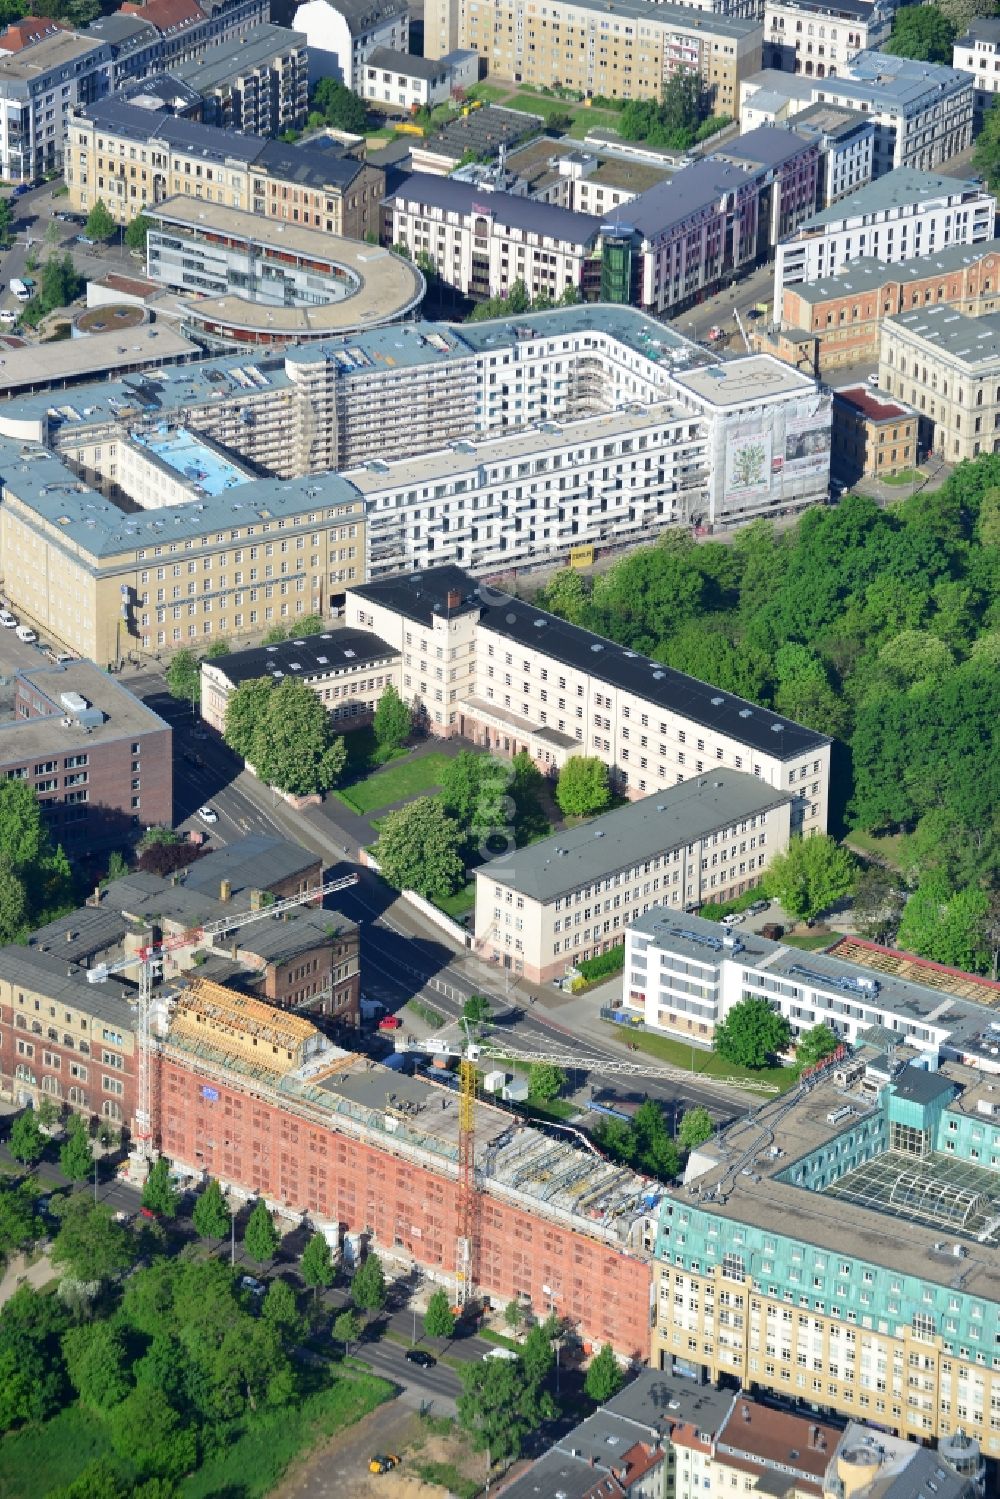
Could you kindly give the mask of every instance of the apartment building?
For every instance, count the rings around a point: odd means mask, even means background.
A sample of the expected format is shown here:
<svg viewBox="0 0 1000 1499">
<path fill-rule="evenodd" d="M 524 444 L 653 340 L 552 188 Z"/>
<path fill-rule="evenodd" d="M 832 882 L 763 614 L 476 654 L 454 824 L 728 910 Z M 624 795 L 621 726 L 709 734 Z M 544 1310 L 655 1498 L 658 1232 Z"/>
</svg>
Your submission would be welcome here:
<svg viewBox="0 0 1000 1499">
<path fill-rule="evenodd" d="M 449 98 L 452 90 L 452 72 L 446 62 L 393 51 L 379 47 L 374 49 L 363 64 L 360 91 L 363 98 L 395 110 L 411 111 L 421 108 L 431 108 Z"/>
<path fill-rule="evenodd" d="M 356 92 L 361 93 L 366 61 L 377 48 L 403 53 L 409 52 L 409 0 L 305 0 L 295 8 L 292 25 L 306 34 L 310 60 L 310 86 L 325 76 L 337 79 Z"/>
<path fill-rule="evenodd" d="M 966 71 L 897 57 L 871 49 L 860 52 L 830 77 L 819 79 L 769 69 L 745 81 L 741 89 L 740 117 L 744 127 L 769 119 L 788 121 L 811 104 L 821 103 L 847 107 L 868 115 L 875 127 L 873 147 L 873 175 L 877 178 L 902 165 L 926 172 L 938 170 L 972 143 L 973 79 Z"/>
<path fill-rule="evenodd" d="M 474 184 L 420 172 L 405 178 L 383 204 L 383 244 L 405 248 L 410 256 L 429 255 L 441 280 L 468 296 L 483 300 L 507 293 L 515 281 L 523 281 L 531 298 L 545 295 L 556 301 L 568 290 L 580 296 L 593 295 L 600 285 L 600 220 L 506 192 L 483 193 Z"/>
<path fill-rule="evenodd" d="M 609 765 L 616 787 L 635 799 L 724 768 L 743 771 L 794 797 L 791 815 L 792 830 L 810 833 L 826 826 L 830 741 L 823 736 L 616 645 L 473 579 L 455 567 L 389 577 L 347 590 L 347 625 L 370 631 L 402 651 L 402 694 L 424 708 L 432 733 L 462 734 L 491 750 L 509 756 L 525 749 L 545 771 L 557 770 L 573 753 L 597 755 Z"/>
<path fill-rule="evenodd" d="M 889 400 L 867 386 L 852 386 L 834 390 L 831 462 L 832 472 L 845 483 L 852 484 L 861 479 L 891 477 L 915 468 L 919 457 L 919 422 L 916 411 Z"/>
<path fill-rule="evenodd" d="M 900 167 L 808 218 L 777 246 L 774 301 L 779 307 L 785 287 L 802 283 L 813 284 L 825 277 L 835 276 L 850 261 L 868 257 L 888 263 L 901 263 L 957 245 L 971 245 L 993 240 L 996 232 L 996 197 L 978 183 Z"/>
<path fill-rule="evenodd" d="M 880 47 L 890 36 L 894 7 L 885 0 L 764 0 L 764 67 L 817 78 L 842 75 L 845 65 L 861 51 Z"/>
<path fill-rule="evenodd" d="M 1000 452 L 1000 311 L 973 317 L 940 304 L 898 314 L 883 321 L 880 338 L 879 388 L 907 403 L 919 413 L 928 445 L 950 464 L 977 457 L 982 453 Z"/>
<path fill-rule="evenodd" d="M 68 959 L 68 953 L 36 946 L 13 945 L 0 949 L 0 1091 L 18 1107 L 37 1105 L 44 1096 L 118 1126 L 134 1119 L 136 1100 L 136 1021 L 132 987 L 112 978 L 100 986 L 88 982 L 86 970 Z"/>
<path fill-rule="evenodd" d="M 334 473 L 295 481 L 263 479 L 200 501 L 127 514 L 69 474 L 64 458 L 43 448 L 4 441 L 0 445 L 5 504 L 0 511 L 0 544 L 5 560 L 5 592 L 16 610 L 71 651 L 101 663 L 118 663 L 132 650 L 145 652 L 249 634 L 302 615 L 328 612 L 345 585 L 364 576 L 364 511 L 359 496 Z M 106 432 L 76 449 L 80 463 L 114 479 L 117 439 Z"/>
<path fill-rule="evenodd" d="M 176 77 L 203 98 L 202 120 L 205 124 L 250 135 L 274 136 L 286 130 L 300 128 L 305 122 L 308 106 L 308 56 L 305 34 L 269 24 L 260 25 L 233 50 L 231 44 L 214 45 L 199 58 L 177 65 L 173 70 Z"/>
<path fill-rule="evenodd" d="M 827 1412 L 869 1423 L 914 1443 L 940 1442 L 940 1478 L 921 1464 L 939 1455 L 925 1451 L 898 1492 L 947 1492 L 953 1450 L 968 1493 L 987 1482 L 983 1461 L 1000 1455 L 996 1400 L 999 1377 L 998 1248 L 991 1219 L 1000 1159 L 992 1088 L 980 1075 L 950 1063 L 938 1072 L 890 1061 L 870 1046 L 822 1074 L 804 1095 L 771 1103 L 700 1150 L 683 1188 L 668 1191 L 660 1213 L 652 1361 L 665 1369 L 684 1366 L 712 1380 L 745 1381 L 774 1398 L 807 1402 L 821 1422 Z M 884 1493 L 894 1474 L 882 1463 L 872 1492 Z M 852 1467 L 835 1463 L 832 1478 L 850 1479 Z"/>
<path fill-rule="evenodd" d="M 30 182 L 63 167 L 72 111 L 102 98 L 109 92 L 113 70 L 112 50 L 109 43 L 82 33 L 45 27 L 40 35 L 32 31 L 18 51 L 0 52 L 0 177 L 13 183 Z"/>
<path fill-rule="evenodd" d="M 185 326 L 212 347 L 300 344 L 396 321 L 417 312 L 427 287 L 423 275 L 408 258 L 358 241 L 338 239 L 324 232 L 217 205 L 201 207 L 192 197 L 176 197 L 146 210 L 151 223 L 145 250 L 149 280 L 182 294 Z"/>
<path fill-rule="evenodd" d="M 202 718 L 221 734 L 224 730 L 227 705 L 231 693 L 243 683 L 268 677 L 277 682 L 286 677 L 294 677 L 310 686 L 327 708 L 331 719 L 343 730 L 368 724 L 386 687 L 400 688 L 399 651 L 368 633 L 342 629 L 233 652 L 201 662 L 201 688 L 200 709 Z"/>
<path fill-rule="evenodd" d="M 107 44 L 111 53 L 110 93 L 116 94 L 129 83 L 150 78 L 160 71 L 162 56 L 162 37 L 158 28 L 149 20 L 141 16 L 116 12 L 109 15 L 99 16 L 87 26 L 85 34 L 92 39 Z"/>
<path fill-rule="evenodd" d="M 158 68 L 167 71 L 200 57 L 211 46 L 226 46 L 232 49 L 253 36 L 269 19 L 269 0 L 130 0 L 129 0 L 125 0 L 117 14 L 125 16 L 136 16 L 154 25 L 160 33 L 161 43 Z"/>
<path fill-rule="evenodd" d="M 1000 89 L 1000 20 L 994 17 L 973 17 L 965 31 L 956 39 L 953 46 L 953 67 L 972 74 L 974 81 L 974 127 L 977 132 L 981 128 L 985 113 L 993 101 L 993 97 Z"/>
<path fill-rule="evenodd" d="M 708 900 L 728 900 L 759 883 L 768 862 L 789 846 L 791 797 L 744 772 L 717 769 L 631 802 L 626 806 L 518 850 L 511 849 L 476 871 L 475 943 L 478 953 L 538 984 L 560 977 L 575 964 L 622 944 L 626 929 L 643 913 L 666 902 L 681 910 Z"/>
<path fill-rule="evenodd" d="M 88 661 L 74 661 L 62 666 L 44 666 L 14 672 L 13 718 L 0 726 L 0 779 L 26 781 L 36 793 L 48 833 L 74 857 L 133 842 L 142 827 L 173 824 L 171 728 L 123 686 Z"/>
<path fill-rule="evenodd" d="M 871 120 L 861 111 L 833 105 L 813 104 L 795 114 L 791 128 L 804 139 L 815 140 L 820 150 L 820 181 L 817 204 L 820 209 L 829 207 L 871 181 L 873 172 L 875 127 Z"/>
<path fill-rule="evenodd" d="M 660 98 L 663 80 L 679 69 L 699 72 L 715 114 L 736 116 L 740 81 L 761 67 L 762 30 L 754 7 L 747 5 L 694 9 L 681 5 L 640 0 L 557 0 L 545 10 L 519 7 L 514 0 L 485 0 L 473 8 L 450 0 L 432 0 L 424 24 L 429 49 L 443 52 L 459 47 L 475 50 L 493 74 L 535 87 L 563 86 L 591 97 Z"/>
<path fill-rule="evenodd" d="M 784 288 L 778 313 L 782 324 L 794 335 L 809 335 L 815 342 L 814 370 L 819 372 L 878 358 L 881 325 L 885 318 L 916 307 L 945 304 L 972 316 L 990 313 L 1000 308 L 1000 241 L 992 239 L 973 246 L 955 244 L 899 266 L 868 257 L 847 263 L 837 275 Z"/>
<path fill-rule="evenodd" d="M 385 173 L 333 147 L 294 145 L 246 135 L 117 100 L 109 100 L 94 108 L 75 111 L 70 122 L 65 173 L 71 208 L 86 214 L 99 197 L 118 222 L 126 223 L 143 208 L 155 206 L 170 197 L 187 196 L 204 203 L 241 210 L 359 240 L 378 228 L 378 205 L 384 192 Z"/>
</svg>

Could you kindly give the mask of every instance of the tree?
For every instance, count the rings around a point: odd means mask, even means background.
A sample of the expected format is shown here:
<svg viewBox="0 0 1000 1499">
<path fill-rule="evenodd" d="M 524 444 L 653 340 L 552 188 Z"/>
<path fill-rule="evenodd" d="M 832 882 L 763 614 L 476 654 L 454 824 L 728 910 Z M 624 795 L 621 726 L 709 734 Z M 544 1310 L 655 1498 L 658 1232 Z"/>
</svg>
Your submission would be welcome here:
<svg viewBox="0 0 1000 1499">
<path fill-rule="evenodd" d="M 35 1111 L 30 1106 L 16 1118 L 11 1128 L 9 1143 L 10 1152 L 13 1158 L 31 1169 L 36 1165 L 43 1155 L 48 1142 L 46 1137 L 42 1134 Z"/>
<path fill-rule="evenodd" d="M 265 645 L 279 643 L 285 641 L 288 637 L 288 633 L 287 629 L 283 624 L 278 623 L 272 625 L 265 633 L 262 638 L 262 643 Z"/>
<path fill-rule="evenodd" d="M 128 875 L 129 871 L 129 865 L 123 854 L 117 850 L 113 850 L 109 857 L 106 878 L 107 883 L 111 883 Z"/>
<path fill-rule="evenodd" d="M 0 248 L 5 249 L 9 247 L 10 238 L 14 220 L 9 198 L 0 198 Z"/>
<path fill-rule="evenodd" d="M 927 4 L 909 6 L 896 12 L 893 21 L 891 37 L 882 50 L 893 55 L 920 61 L 951 65 L 953 56 L 953 45 L 957 34 L 954 23 L 936 6 Z"/>
<path fill-rule="evenodd" d="M 94 1159 L 89 1137 L 80 1115 L 73 1114 L 70 1119 L 65 1140 L 60 1149 L 60 1170 L 71 1181 L 77 1182 L 84 1181 L 93 1174 Z"/>
<path fill-rule="evenodd" d="M 627 140 L 643 140 L 654 146 L 662 146 L 685 151 L 694 141 L 698 127 L 707 109 L 706 95 L 697 70 L 681 68 L 673 73 L 664 86 L 661 101 L 633 100 L 619 114 L 617 129 Z"/>
<path fill-rule="evenodd" d="M 113 1219 L 110 1210 L 102 1204 L 96 1204 L 85 1194 L 74 1194 L 60 1205 L 60 1227 L 53 1244 L 51 1256 L 54 1263 L 64 1265 L 70 1275 L 81 1281 L 102 1283 L 132 1264 L 138 1251 L 138 1239 Z"/>
<path fill-rule="evenodd" d="M 180 1194 L 170 1177 L 170 1164 L 166 1157 L 160 1156 L 155 1162 L 149 1172 L 142 1191 L 142 1205 L 162 1218 L 171 1219 L 176 1216 L 180 1201 Z"/>
<path fill-rule="evenodd" d="M 336 1270 L 333 1263 L 329 1244 L 325 1236 L 318 1231 L 310 1239 L 301 1257 L 300 1268 L 301 1277 L 305 1285 L 314 1288 L 314 1298 L 318 1297 L 320 1290 L 332 1285 L 336 1277 Z"/>
<path fill-rule="evenodd" d="M 899 926 L 897 941 L 901 948 L 945 965 L 972 972 L 984 972 L 990 963 L 984 932 L 984 922 L 990 903 L 987 892 L 974 888 L 954 891 L 943 872 L 935 871 L 922 880 L 906 904 Z"/>
<path fill-rule="evenodd" d="M 205 653 L 204 659 L 209 660 L 214 660 L 219 659 L 227 655 L 231 652 L 232 648 L 228 639 L 220 637 L 212 642 Z"/>
<path fill-rule="evenodd" d="M 604 1404 L 616 1394 L 624 1383 L 624 1376 L 616 1358 L 611 1344 L 606 1342 L 591 1361 L 584 1382 L 585 1391 L 588 1397 L 599 1405 Z"/>
<path fill-rule="evenodd" d="M 349 1352 L 351 1345 L 357 1341 L 361 1334 L 362 1328 L 361 1321 L 356 1312 L 351 1309 L 345 1309 L 336 1316 L 333 1323 L 332 1334 L 335 1339 L 343 1344 L 345 1357 Z"/>
<path fill-rule="evenodd" d="M 140 212 L 129 222 L 124 231 L 124 243 L 132 250 L 145 252 L 149 230 L 152 226 L 152 221 Z"/>
<path fill-rule="evenodd" d="M 393 684 L 389 683 L 378 702 L 373 720 L 373 734 L 381 752 L 385 755 L 402 747 L 410 735 L 412 724 L 410 709 L 400 696 Z"/>
<path fill-rule="evenodd" d="M 115 1451 L 132 1465 L 140 1478 L 161 1477 L 178 1478 L 193 1468 L 197 1461 L 197 1440 L 194 1430 L 184 1426 L 178 1413 L 151 1384 L 139 1384 L 108 1416 L 108 1428 Z"/>
<path fill-rule="evenodd" d="M 0 1177 L 0 1264 L 16 1251 L 26 1248 L 44 1235 L 44 1224 L 37 1214 L 37 1190 L 32 1181 L 16 1182 L 7 1177 Z"/>
<path fill-rule="evenodd" d="M 513 1458 L 519 1454 L 525 1438 L 555 1411 L 548 1395 L 541 1395 L 536 1385 L 527 1380 L 521 1362 L 492 1359 L 468 1364 L 461 1369 L 462 1391 L 458 1400 L 458 1418 L 460 1426 L 468 1432 L 477 1446 L 486 1449 L 490 1461 Z"/>
<path fill-rule="evenodd" d="M 839 1039 L 827 1024 L 819 1023 L 801 1034 L 796 1041 L 795 1050 L 795 1063 L 801 1069 L 814 1065 L 833 1053 L 839 1044 Z"/>
<path fill-rule="evenodd" d="M 508 795 L 511 771 L 509 766 L 490 756 L 470 751 L 463 751 L 449 760 L 442 773 L 440 800 L 445 809 L 465 832 L 468 845 L 478 844 L 512 826 L 514 806 Z"/>
<path fill-rule="evenodd" d="M 752 1069 L 762 1068 L 770 1063 L 773 1057 L 787 1045 L 790 1034 L 789 1022 L 763 998 L 748 997 L 734 1006 L 721 1024 L 716 1027 L 713 1044 L 716 1052 L 733 1064 Z"/>
<path fill-rule="evenodd" d="M 814 918 L 852 890 L 856 876 L 856 863 L 849 851 L 824 834 L 792 839 L 786 852 L 773 858 L 765 874 L 764 885 L 768 895 L 779 900 L 788 915 L 800 920 Z"/>
<path fill-rule="evenodd" d="M 84 285 L 84 281 L 77 271 L 71 257 L 68 252 L 62 256 L 51 255 L 42 269 L 41 285 L 38 295 L 38 302 L 43 313 L 66 306 L 80 295 Z"/>
<path fill-rule="evenodd" d="M 440 801 L 435 798 L 422 797 L 385 816 L 374 852 L 383 875 L 388 882 L 400 889 L 411 889 L 428 898 L 450 895 L 457 889 L 464 877 L 464 866 L 458 852 L 462 840 L 458 823 L 447 815 Z"/>
<path fill-rule="evenodd" d="M 1000 180 L 1000 110 L 996 96 L 985 112 L 982 127 L 974 143 L 972 155 L 972 166 L 985 176 L 991 188 L 995 189 Z"/>
<path fill-rule="evenodd" d="M 680 1156 L 676 1145 L 669 1132 L 661 1105 L 657 1101 L 647 1098 L 640 1105 L 633 1118 L 631 1127 L 634 1141 L 634 1154 L 637 1165 L 662 1180 L 670 1180 L 678 1174 L 680 1167 Z"/>
<path fill-rule="evenodd" d="M 264 715 L 255 725 L 249 747 L 249 760 L 261 780 L 283 792 L 297 796 L 308 796 L 329 790 L 340 774 L 347 758 L 343 739 L 335 735 L 329 714 L 317 695 L 302 681 L 289 677 L 270 690 Z"/>
<path fill-rule="evenodd" d="M 610 804 L 611 795 L 606 764 L 596 757 L 572 756 L 566 761 L 559 774 L 556 790 L 556 801 L 565 816 L 588 816 L 604 810 Z"/>
<path fill-rule="evenodd" d="M 387 1295 L 384 1271 L 379 1255 L 370 1251 L 364 1262 L 355 1273 L 352 1284 L 351 1295 L 355 1306 L 368 1312 L 378 1312 L 385 1306 Z"/>
<path fill-rule="evenodd" d="M 252 746 L 259 724 L 266 721 L 273 685 L 271 678 L 263 677 L 241 683 L 228 697 L 226 707 L 224 737 L 226 744 L 236 753 L 246 760 L 252 760 Z"/>
<path fill-rule="evenodd" d="M 430 1297 L 424 1317 L 424 1331 L 427 1336 L 449 1339 L 453 1336 L 455 1327 L 455 1317 L 452 1311 L 447 1293 L 439 1287 Z"/>
<path fill-rule="evenodd" d="M 530 1100 L 541 1103 L 551 1102 L 559 1096 L 566 1084 L 567 1076 L 563 1069 L 551 1063 L 539 1062 L 530 1064 L 528 1090 Z"/>
<path fill-rule="evenodd" d="M 108 241 L 117 231 L 116 222 L 100 197 L 95 203 L 88 215 L 85 226 L 85 233 L 88 238 L 100 242 Z"/>
<path fill-rule="evenodd" d="M 29 866 L 36 865 L 47 848 L 47 838 L 43 827 L 41 811 L 37 796 L 32 786 L 26 780 L 12 779 L 0 783 L 0 856 L 10 868 L 19 874 Z"/>
<path fill-rule="evenodd" d="M 711 1114 L 706 1108 L 698 1106 L 685 1110 L 680 1122 L 677 1133 L 678 1142 L 682 1148 L 689 1151 L 696 1149 L 711 1138 L 714 1133 L 714 1125 Z"/>
<path fill-rule="evenodd" d="M 904 906 L 903 896 L 898 887 L 898 881 L 888 870 L 873 864 L 859 874 L 855 884 L 852 912 L 855 927 L 862 936 L 880 943 L 887 941 L 896 931 Z"/>
<path fill-rule="evenodd" d="M 273 1259 L 280 1242 L 280 1237 L 275 1227 L 272 1215 L 263 1199 L 258 1199 L 248 1219 L 244 1233 L 244 1247 L 252 1259 L 262 1264 Z"/>
<path fill-rule="evenodd" d="M 340 81 L 330 78 L 322 78 L 316 84 L 311 102 L 313 110 L 320 112 L 326 124 L 338 129 L 355 134 L 363 134 L 367 123 L 367 109 L 363 100 Z"/>
<path fill-rule="evenodd" d="M 176 653 L 167 668 L 166 679 L 168 688 L 172 696 L 176 699 L 188 702 L 193 710 L 200 697 L 201 669 L 199 660 L 193 651 L 185 649 Z"/>
<path fill-rule="evenodd" d="M 6 859 L 0 858 L 0 945 L 17 942 L 27 927 L 28 907 L 27 892 L 23 881 L 12 869 Z"/>
<path fill-rule="evenodd" d="M 54 1098 L 46 1094 L 42 1098 L 36 1111 L 38 1123 L 43 1130 L 50 1131 L 58 1124 L 62 1116 L 62 1107 Z"/>
<path fill-rule="evenodd" d="M 321 633 L 326 627 L 325 621 L 320 614 L 313 613 L 305 616 L 295 622 L 290 638 L 296 639 L 314 634 Z"/>
<path fill-rule="evenodd" d="M 524 1310 L 520 1302 L 512 1299 L 504 1308 L 504 1321 L 513 1332 L 517 1331 L 524 1321 Z"/>
<path fill-rule="evenodd" d="M 69 1319 L 58 1298 L 41 1294 L 22 1284 L 0 1310 L 0 1433 L 25 1422 L 42 1422 L 61 1406 L 65 1398 L 65 1369 L 60 1341 Z"/>
<path fill-rule="evenodd" d="M 305 1332 L 304 1320 L 299 1312 L 295 1294 L 288 1282 L 276 1277 L 270 1283 L 261 1308 L 261 1316 L 274 1327 L 286 1352 L 299 1344 Z"/>
<path fill-rule="evenodd" d="M 192 1217 L 193 1224 L 200 1237 L 221 1240 L 229 1233 L 231 1226 L 231 1214 L 219 1182 L 215 1179 L 211 1179 L 204 1190 L 198 1197 L 193 1210 Z"/>
<path fill-rule="evenodd" d="M 471 1028 L 478 1028 L 488 1024 L 492 1017 L 492 1010 L 489 999 L 484 995 L 469 995 L 463 1006 L 462 1016 Z"/>
<path fill-rule="evenodd" d="M 550 1316 L 545 1323 L 536 1322 L 529 1329 L 523 1343 L 520 1355 L 523 1369 L 527 1380 L 533 1384 L 542 1385 L 549 1376 L 556 1360 L 551 1341 L 557 1330 L 555 1319 Z"/>
<path fill-rule="evenodd" d="M 123 1327 L 115 1322 L 101 1321 L 70 1329 L 63 1338 L 63 1350 L 70 1379 L 83 1404 L 101 1411 L 108 1410 L 126 1397 L 133 1386 L 128 1374 L 128 1351 Z"/>
</svg>

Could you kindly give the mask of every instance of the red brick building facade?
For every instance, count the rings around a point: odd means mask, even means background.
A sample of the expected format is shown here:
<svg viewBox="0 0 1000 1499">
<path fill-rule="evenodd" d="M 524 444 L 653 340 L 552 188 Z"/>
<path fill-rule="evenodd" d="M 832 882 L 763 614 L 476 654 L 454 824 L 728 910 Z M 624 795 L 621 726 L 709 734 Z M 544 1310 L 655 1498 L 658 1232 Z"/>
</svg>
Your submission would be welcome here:
<svg viewBox="0 0 1000 1499">
<path fill-rule="evenodd" d="M 344 1132 L 290 1100 L 275 1102 L 249 1084 L 238 1088 L 173 1049 L 164 1055 L 158 1092 L 162 1151 L 225 1182 L 235 1182 L 273 1201 L 339 1224 L 344 1232 L 368 1232 L 388 1254 L 411 1258 L 437 1276 L 454 1276 L 459 1226 L 457 1180 L 393 1153 L 389 1137 L 383 1147 Z M 651 1274 L 649 1260 L 578 1231 L 485 1193 L 481 1197 L 478 1282 L 484 1292 L 504 1301 L 523 1296 L 537 1308 L 547 1307 L 551 1288 L 557 1311 L 577 1324 L 585 1338 L 611 1341 L 620 1352 L 648 1357 Z"/>
</svg>

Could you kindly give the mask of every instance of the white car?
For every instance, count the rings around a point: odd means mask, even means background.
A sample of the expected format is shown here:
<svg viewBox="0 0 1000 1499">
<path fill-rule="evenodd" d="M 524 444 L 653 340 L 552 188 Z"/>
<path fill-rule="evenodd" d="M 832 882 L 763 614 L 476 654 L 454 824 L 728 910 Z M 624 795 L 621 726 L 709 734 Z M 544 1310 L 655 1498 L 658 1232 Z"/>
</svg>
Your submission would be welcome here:
<svg viewBox="0 0 1000 1499">
<path fill-rule="evenodd" d="M 27 644 L 36 643 L 38 639 L 37 634 L 29 627 L 25 625 L 17 625 L 15 632 L 18 639 Z"/>
<path fill-rule="evenodd" d="M 218 813 L 211 807 L 207 805 L 199 809 L 196 815 L 200 820 L 209 825 L 214 825 L 218 820 Z"/>
<path fill-rule="evenodd" d="M 732 927 L 741 924 L 745 921 L 745 914 L 741 912 L 726 915 L 722 919 L 723 926 Z"/>
<path fill-rule="evenodd" d="M 0 610 L 0 626 L 7 628 L 15 628 L 17 624 L 15 616 L 8 610 L 4 608 Z"/>
<path fill-rule="evenodd" d="M 504 1361 L 517 1361 L 519 1357 L 518 1353 L 511 1349 L 499 1346 L 489 1350 L 483 1354 L 483 1361 L 499 1360 Z"/>
</svg>

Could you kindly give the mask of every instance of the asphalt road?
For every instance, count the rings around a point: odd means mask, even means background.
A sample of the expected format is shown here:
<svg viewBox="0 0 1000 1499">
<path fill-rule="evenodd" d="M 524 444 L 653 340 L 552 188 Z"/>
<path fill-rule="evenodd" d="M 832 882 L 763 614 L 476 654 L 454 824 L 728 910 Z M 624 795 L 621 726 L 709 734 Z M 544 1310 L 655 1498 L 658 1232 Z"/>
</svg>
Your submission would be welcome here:
<svg viewBox="0 0 1000 1499">
<path fill-rule="evenodd" d="M 50 250 L 69 251 L 78 271 L 88 279 L 95 279 L 114 269 L 133 273 L 144 270 L 144 264 L 133 258 L 124 243 L 121 231 L 107 246 L 83 246 L 76 243 L 76 237 L 83 232 L 83 222 L 61 222 L 53 218 L 55 214 L 69 212 L 68 198 L 54 196 L 60 182 L 52 182 L 32 190 L 12 202 L 13 227 L 11 248 L 0 255 L 0 306 L 17 308 L 21 305 L 9 290 L 10 279 L 28 276 L 38 280 L 38 271 L 28 271 L 27 262 L 32 253 L 41 265 Z M 52 237 L 48 237 L 49 225 L 54 222 Z"/>
</svg>

